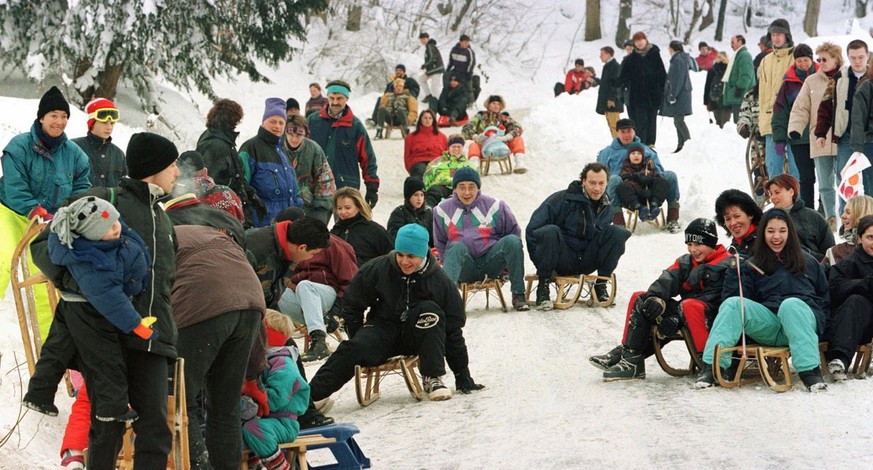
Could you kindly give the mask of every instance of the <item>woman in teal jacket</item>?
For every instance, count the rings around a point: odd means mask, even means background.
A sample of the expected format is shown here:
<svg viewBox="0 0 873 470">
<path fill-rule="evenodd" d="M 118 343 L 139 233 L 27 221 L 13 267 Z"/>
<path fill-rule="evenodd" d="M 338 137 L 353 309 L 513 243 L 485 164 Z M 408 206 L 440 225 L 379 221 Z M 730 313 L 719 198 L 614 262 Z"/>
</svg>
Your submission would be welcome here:
<svg viewBox="0 0 873 470">
<path fill-rule="evenodd" d="M 70 107 L 58 87 L 52 87 L 40 99 L 37 116 L 30 131 L 13 137 L 2 152 L 2 175 L 0 179 L 0 300 L 4 297 L 10 279 L 12 254 L 23 235 L 30 218 L 38 215 L 48 219 L 68 197 L 91 188 L 89 158 L 76 144 L 69 140 L 64 132 L 70 115 Z M 45 339 L 51 319 L 51 313 L 45 291 L 37 289 L 37 302 L 41 337 Z M 31 264 L 31 271 L 36 272 L 37 268 Z"/>
</svg>

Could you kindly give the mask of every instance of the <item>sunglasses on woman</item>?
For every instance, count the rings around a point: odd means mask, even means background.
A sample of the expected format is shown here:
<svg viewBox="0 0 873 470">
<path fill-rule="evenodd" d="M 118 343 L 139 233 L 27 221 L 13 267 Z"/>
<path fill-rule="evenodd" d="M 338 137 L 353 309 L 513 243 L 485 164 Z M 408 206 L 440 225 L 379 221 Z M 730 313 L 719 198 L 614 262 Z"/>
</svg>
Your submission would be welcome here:
<svg viewBox="0 0 873 470">
<path fill-rule="evenodd" d="M 89 119 L 94 119 L 100 122 L 105 122 L 110 121 L 114 123 L 119 121 L 120 114 L 118 109 L 112 108 L 102 108 L 104 109 L 99 109 L 89 114 Z"/>
</svg>

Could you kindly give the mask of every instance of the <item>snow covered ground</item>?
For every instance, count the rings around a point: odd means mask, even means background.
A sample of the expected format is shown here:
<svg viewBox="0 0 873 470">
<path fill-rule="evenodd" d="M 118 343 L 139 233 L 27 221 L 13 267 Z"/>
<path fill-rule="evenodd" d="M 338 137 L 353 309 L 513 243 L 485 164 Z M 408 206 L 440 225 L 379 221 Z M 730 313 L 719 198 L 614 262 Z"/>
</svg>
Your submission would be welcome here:
<svg viewBox="0 0 873 470">
<path fill-rule="evenodd" d="M 367 408 L 358 407 L 351 383 L 334 396 L 337 402 L 330 414 L 339 422 L 354 422 L 362 431 L 356 439 L 376 468 L 466 469 L 471 468 L 603 468 L 706 467 L 793 468 L 864 466 L 873 461 L 870 455 L 871 381 L 853 380 L 830 388 L 827 394 L 812 395 L 799 389 L 779 395 L 757 385 L 733 390 L 693 391 L 692 380 L 668 377 L 650 358 L 646 381 L 603 384 L 600 372 L 587 364 L 587 356 L 609 350 L 620 341 L 626 305 L 633 291 L 643 290 L 685 249 L 683 234 L 668 234 L 644 225 L 632 236 L 616 273 L 619 282 L 616 306 L 606 309 L 577 307 L 565 311 L 509 313 L 486 309 L 483 293 L 470 302 L 466 332 L 473 377 L 488 388 L 473 395 L 457 395 L 448 402 L 414 402 L 398 377 L 383 382 L 382 398 Z M 562 79 L 563 51 L 543 59 L 554 67 L 553 79 L 535 84 L 501 69 L 506 80 L 491 79 L 482 92 L 504 94 L 509 110 L 524 125 L 530 171 L 525 175 L 483 177 L 483 192 L 506 200 L 523 226 L 544 197 L 565 187 L 610 139 L 604 118 L 593 112 L 597 92 L 551 98 L 551 84 Z M 745 145 L 730 122 L 723 130 L 709 123 L 701 103 L 704 73 L 693 75 L 695 114 L 686 120 L 693 137 L 678 156 L 666 153 L 677 145 L 671 120 L 659 119 L 658 151 L 665 167 L 677 172 L 680 182 L 683 226 L 696 217 L 712 217 L 715 197 L 726 188 L 749 189 L 743 162 Z M 50 418 L 28 411 L 0 450 L 0 468 L 57 468 L 57 454 L 71 399 L 59 392 L 60 417 Z M 27 376 L 14 306 L 10 295 L 0 303 L 0 404 L 0 436 L 14 427 L 21 410 L 19 404 Z M 289 64 L 269 74 L 282 86 L 240 82 L 216 84 L 217 94 L 240 100 L 246 112 L 239 143 L 256 133 L 266 96 L 291 94 L 303 103 L 310 78 Z M 374 142 L 382 184 L 375 219 L 384 224 L 393 208 L 402 202 L 403 144 L 395 132 L 394 139 Z M 180 150 L 194 147 L 209 105 L 205 98 L 168 92 L 165 112 L 175 129 Z M 0 97 L 0 147 L 29 127 L 38 101 Z M 115 140 L 124 149 L 131 134 L 142 130 L 142 119 L 132 119 L 116 127 Z M 368 115 L 377 94 L 353 94 L 351 105 L 358 115 Z M 576 44 L 574 52 L 599 68 L 596 52 L 605 42 Z M 84 134 L 85 114 L 75 110 L 68 129 L 71 137 Z M 674 345 L 667 353 L 676 362 L 686 361 L 684 349 Z M 551 40 L 570 41 L 572 28 Z M 746 33 L 752 44 L 762 31 Z M 320 364 L 308 366 L 311 375 Z M 325 459 L 314 452 L 313 461 Z M 833 37 L 844 45 L 847 38 Z"/>
</svg>

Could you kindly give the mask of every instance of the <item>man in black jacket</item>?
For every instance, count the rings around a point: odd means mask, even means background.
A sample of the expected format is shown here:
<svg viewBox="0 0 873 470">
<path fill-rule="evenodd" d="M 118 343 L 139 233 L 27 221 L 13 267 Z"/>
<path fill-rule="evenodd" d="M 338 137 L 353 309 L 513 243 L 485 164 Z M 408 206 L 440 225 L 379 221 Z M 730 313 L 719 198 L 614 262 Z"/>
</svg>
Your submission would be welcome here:
<svg viewBox="0 0 873 470">
<path fill-rule="evenodd" d="M 87 341 L 91 335 L 114 334 L 118 332 L 100 330 L 94 319 L 103 318 L 92 305 L 83 301 L 77 287 L 66 270 L 52 264 L 47 252 L 47 231 L 32 244 L 33 260 L 62 292 L 62 299 L 58 305 L 49 335 L 72 335 L 77 349 L 98 356 L 123 361 L 127 374 L 130 405 L 139 416 L 132 426 L 136 434 L 137 466 L 143 468 L 165 468 L 173 437 L 167 425 L 167 394 L 168 361 L 176 358 L 177 331 L 170 302 L 171 291 L 175 276 L 176 244 L 174 232 L 170 220 L 159 204 L 172 190 L 179 173 L 175 163 L 178 155 L 175 145 L 164 137 L 150 133 L 138 133 L 131 137 L 125 154 L 130 178 L 124 178 L 117 188 L 94 188 L 75 197 L 97 196 L 113 203 L 129 226 L 142 236 L 152 260 L 150 284 L 148 290 L 132 299 L 134 307 L 143 317 L 153 316 L 157 319 L 151 328 L 156 332 L 148 341 L 135 335 L 119 335 L 124 355 L 118 359 L 116 354 L 94 348 L 96 343 Z M 125 428 L 125 422 L 97 420 L 92 413 L 87 468 L 114 468 Z M 99 399 L 90 386 L 89 375 L 95 373 L 86 366 L 82 369 L 92 406 L 96 409 Z M 51 340 L 42 347 L 44 353 L 52 350 Z"/>
<path fill-rule="evenodd" d="M 425 391 L 430 399 L 437 401 L 450 399 L 453 393 L 442 384 L 446 361 L 455 375 L 456 390 L 465 393 L 482 389 L 470 376 L 468 354 L 462 330 L 466 320 L 464 305 L 456 286 L 448 277 L 428 249 L 429 234 L 418 224 L 408 224 L 398 231 L 394 251 L 374 259 L 362 266 L 344 293 L 342 315 L 350 339 L 342 343 L 310 381 L 311 398 L 316 401 L 329 397 L 353 377 L 356 365 L 375 366 L 385 363 L 388 358 L 401 354 L 419 356 Z M 369 307 L 369 312 L 365 322 L 364 313 Z"/>
<path fill-rule="evenodd" d="M 608 45 L 600 49 L 600 59 L 604 64 L 602 70 L 597 102 L 596 107 L 596 112 L 605 116 L 613 139 L 617 136 L 616 124 L 624 107 L 621 100 L 622 87 L 619 83 L 619 79 L 621 71 L 621 66 L 614 57 L 614 49 Z"/>
</svg>

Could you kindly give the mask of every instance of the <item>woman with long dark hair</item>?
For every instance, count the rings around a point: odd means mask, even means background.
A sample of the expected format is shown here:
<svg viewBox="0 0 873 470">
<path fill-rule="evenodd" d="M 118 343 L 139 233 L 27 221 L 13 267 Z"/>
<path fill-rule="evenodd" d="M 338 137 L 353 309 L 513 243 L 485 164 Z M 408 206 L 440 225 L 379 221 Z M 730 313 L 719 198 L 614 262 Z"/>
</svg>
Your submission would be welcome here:
<svg viewBox="0 0 873 470">
<path fill-rule="evenodd" d="M 737 276 L 729 275 L 725 280 L 722 303 L 713 325 L 703 353 L 703 370 L 695 385 L 696 388 L 708 388 L 716 383 L 713 372 L 714 350 L 716 345 L 726 348 L 735 346 L 743 334 L 757 344 L 769 346 L 790 346 L 794 366 L 807 389 L 812 392 L 821 392 L 827 389 L 822 377 L 818 343 L 824 335 L 828 320 L 829 287 L 824 270 L 817 260 L 803 251 L 793 221 L 785 210 L 774 208 L 764 214 L 752 250 L 752 257 L 741 262 L 740 271 L 743 298 L 739 297 L 740 285 Z M 732 357 L 725 355 L 720 358 L 719 368 L 728 369 Z"/>
<path fill-rule="evenodd" d="M 421 112 L 417 121 L 415 130 L 406 137 L 404 148 L 404 163 L 407 171 L 411 177 L 422 180 L 428 163 L 442 155 L 448 148 L 448 140 L 446 135 L 439 130 L 436 124 L 436 117 L 434 112 L 428 109 Z"/>
</svg>

